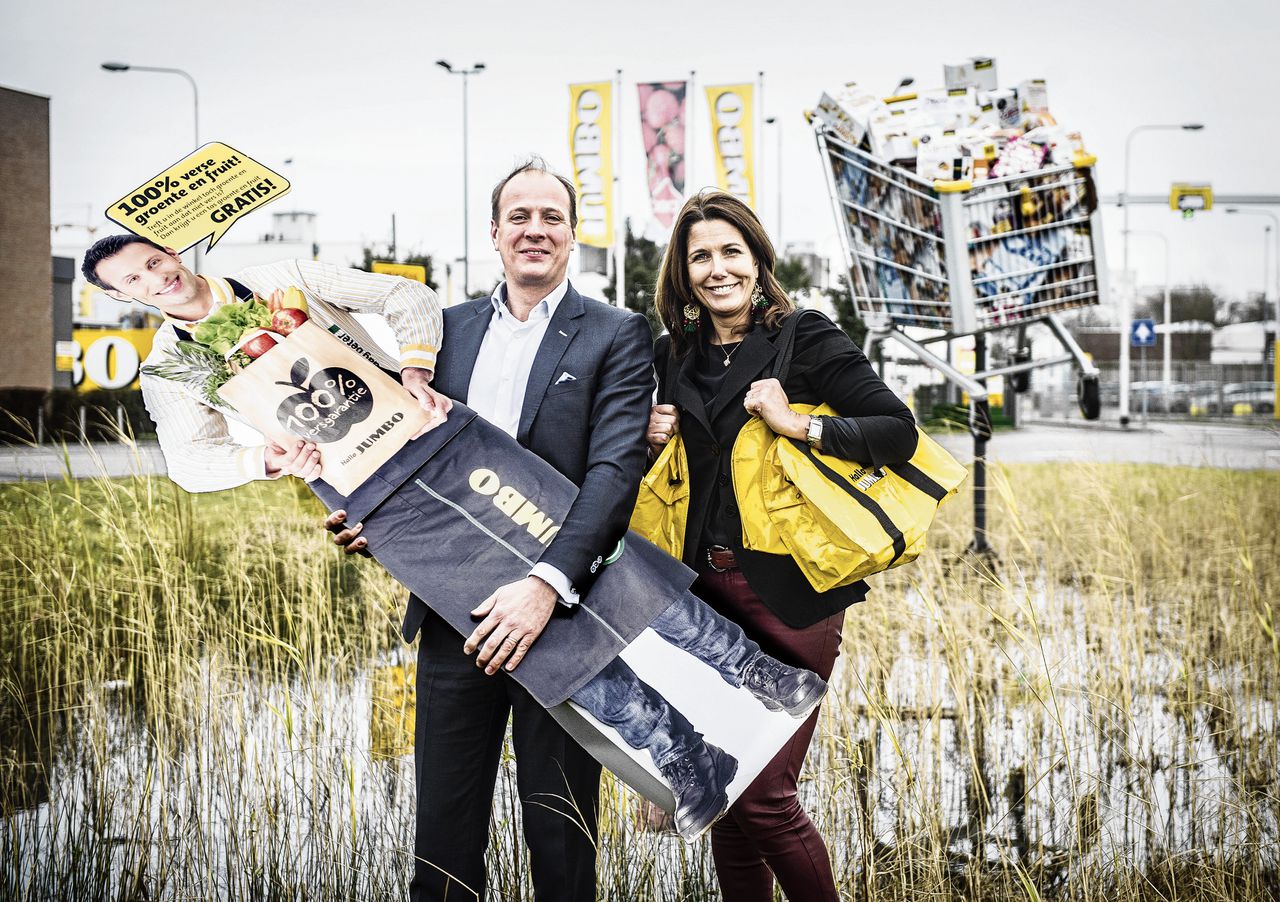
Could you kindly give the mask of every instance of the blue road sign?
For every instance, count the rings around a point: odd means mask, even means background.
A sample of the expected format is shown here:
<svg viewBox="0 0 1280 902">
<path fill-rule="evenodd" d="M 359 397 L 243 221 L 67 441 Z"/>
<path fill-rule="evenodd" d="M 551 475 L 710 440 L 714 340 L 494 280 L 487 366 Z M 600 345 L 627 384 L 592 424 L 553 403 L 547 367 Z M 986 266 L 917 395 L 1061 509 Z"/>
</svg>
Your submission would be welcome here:
<svg viewBox="0 0 1280 902">
<path fill-rule="evenodd" d="M 1152 347 L 1156 344 L 1157 336 L 1154 319 L 1134 319 L 1131 325 L 1130 336 L 1131 346 L 1139 348 Z"/>
</svg>

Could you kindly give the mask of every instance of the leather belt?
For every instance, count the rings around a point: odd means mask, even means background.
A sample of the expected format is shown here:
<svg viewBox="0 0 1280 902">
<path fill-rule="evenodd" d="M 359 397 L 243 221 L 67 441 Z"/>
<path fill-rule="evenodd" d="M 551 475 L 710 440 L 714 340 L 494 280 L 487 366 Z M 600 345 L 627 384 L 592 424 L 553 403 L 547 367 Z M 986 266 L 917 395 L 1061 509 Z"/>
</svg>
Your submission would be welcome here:
<svg viewBox="0 0 1280 902">
<path fill-rule="evenodd" d="M 705 560 L 713 571 L 720 572 L 738 568 L 734 551 L 724 546 L 712 545 L 704 549 Z"/>
</svg>

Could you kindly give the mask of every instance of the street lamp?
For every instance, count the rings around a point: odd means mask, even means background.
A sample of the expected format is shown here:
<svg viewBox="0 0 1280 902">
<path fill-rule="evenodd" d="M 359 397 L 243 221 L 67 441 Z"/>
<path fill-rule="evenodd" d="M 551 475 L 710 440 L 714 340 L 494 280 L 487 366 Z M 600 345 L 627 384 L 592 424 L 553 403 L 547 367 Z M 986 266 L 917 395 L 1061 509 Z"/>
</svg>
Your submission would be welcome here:
<svg viewBox="0 0 1280 902">
<path fill-rule="evenodd" d="M 191 87 L 193 94 L 193 142 L 192 151 L 200 147 L 199 130 L 199 110 L 198 89 L 194 79 L 187 71 L 177 68 L 145 66 L 116 62 L 105 62 L 100 64 L 102 69 L 111 72 L 126 72 L 130 71 L 151 72 L 179 75 L 187 80 Z M 201 254 L 201 249 L 198 243 L 194 249 L 194 271 L 198 274 L 200 270 Z"/>
<path fill-rule="evenodd" d="M 776 154 L 777 180 L 777 204 L 776 217 L 777 215 L 775 242 L 780 251 L 784 248 L 782 230 L 783 171 L 782 142 L 782 132 L 780 123 L 777 117 L 769 117 L 764 120 L 766 125 L 775 125 L 777 147 Z"/>
<path fill-rule="evenodd" d="M 477 62 L 469 69 L 453 67 L 449 61 L 440 58 L 435 64 L 451 74 L 462 76 L 463 82 L 463 192 L 464 204 L 463 208 L 464 230 L 463 255 L 463 299 L 470 299 L 469 286 L 469 248 L 468 233 L 469 227 L 468 194 L 468 102 L 467 77 L 485 71 L 486 65 L 482 62 Z"/>
<path fill-rule="evenodd" d="M 1121 298 L 1120 348 L 1119 373 L 1120 378 L 1119 405 L 1119 417 L 1122 425 L 1127 425 L 1129 421 L 1130 381 L 1129 367 L 1130 363 L 1129 341 L 1132 324 L 1132 284 L 1128 284 Z M 1200 123 L 1180 124 L 1152 124 L 1136 126 L 1128 134 L 1125 141 L 1124 164 L 1124 184 L 1122 202 L 1124 210 L 1123 221 L 1123 271 L 1129 280 L 1129 213 L 1131 144 L 1134 137 L 1142 131 L 1167 130 L 1200 131 L 1205 127 Z"/>
<path fill-rule="evenodd" d="M 1273 226 L 1268 229 L 1275 240 L 1275 252 L 1274 256 L 1275 266 L 1274 302 L 1275 330 L 1273 340 L 1273 355 L 1277 361 L 1275 365 L 1276 370 L 1280 372 L 1280 218 L 1275 213 L 1270 211 L 1231 207 L 1226 209 L 1227 214 L 1241 214 L 1266 216 L 1272 220 Z M 1276 418 L 1280 420 L 1280 405 L 1275 412 Z M 1264 296 L 1266 291 L 1265 276 L 1265 259 L 1264 262 Z"/>
<path fill-rule="evenodd" d="M 1170 411 L 1171 391 L 1172 334 L 1171 325 L 1171 300 L 1170 251 L 1168 237 L 1161 232 L 1150 230 L 1134 230 L 1129 234 L 1160 239 L 1163 246 L 1164 254 L 1164 276 L 1163 319 L 1165 334 L 1162 350 L 1162 392 L 1164 399 L 1164 411 L 1167 415 Z M 1145 416 L 1145 400 L 1144 402 L 1144 418 Z"/>
</svg>

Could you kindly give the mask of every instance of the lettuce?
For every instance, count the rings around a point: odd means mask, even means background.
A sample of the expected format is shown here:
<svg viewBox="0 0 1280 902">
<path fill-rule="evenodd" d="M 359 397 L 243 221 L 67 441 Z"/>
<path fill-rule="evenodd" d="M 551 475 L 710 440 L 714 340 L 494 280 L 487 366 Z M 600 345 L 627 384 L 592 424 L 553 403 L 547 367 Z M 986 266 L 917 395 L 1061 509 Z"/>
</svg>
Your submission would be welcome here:
<svg viewBox="0 0 1280 902">
<path fill-rule="evenodd" d="M 196 341 L 225 356 L 247 331 L 270 328 L 271 314 L 266 305 L 253 301 L 224 304 L 196 327 L 192 335 Z"/>
</svg>

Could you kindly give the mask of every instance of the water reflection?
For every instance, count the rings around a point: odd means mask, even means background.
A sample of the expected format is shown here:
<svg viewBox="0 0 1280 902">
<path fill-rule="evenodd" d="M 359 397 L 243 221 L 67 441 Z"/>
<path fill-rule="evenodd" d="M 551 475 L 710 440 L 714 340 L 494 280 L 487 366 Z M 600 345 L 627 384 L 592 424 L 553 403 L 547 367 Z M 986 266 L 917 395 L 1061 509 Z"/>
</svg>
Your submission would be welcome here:
<svg viewBox="0 0 1280 902">
<path fill-rule="evenodd" d="M 1043 888 L 1125 863 L 1140 868 L 1174 855 L 1235 853 L 1274 865 L 1278 835 L 1275 784 L 1277 737 L 1274 692 L 1243 667 L 1184 661 L 1176 641 L 1129 656 L 1124 635 L 1098 634 L 1081 599 L 1060 590 L 1032 593 L 1025 602 L 1036 629 L 992 622 L 984 641 L 970 645 L 943 629 L 903 630 L 884 645 L 859 638 L 856 608 L 801 793 L 828 841 L 837 873 L 850 880 L 870 858 L 934 857 L 953 876 L 1018 863 Z M 288 894 L 299 887 L 318 897 L 379 898 L 405 894 L 413 830 L 413 650 L 394 649 L 355 674 L 274 681 L 214 656 L 182 690 L 191 702 L 189 722 L 146 722 L 129 687 L 90 691 L 59 741 L 52 727 L 6 733 L 0 872 L 9 886 L 83 888 L 97 895 L 256 897 Z M 601 858 L 601 882 L 616 899 L 714 887 L 705 843 L 690 851 L 674 838 L 641 834 L 633 821 L 630 796 L 607 786 Z M 496 803 L 490 871 L 514 898 L 528 894 L 509 754 L 504 756 Z M 937 612 L 916 593 L 904 600 L 908 615 L 927 623 Z"/>
</svg>

